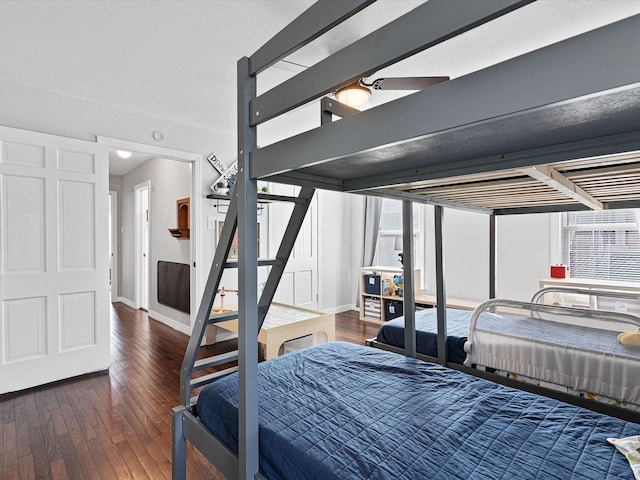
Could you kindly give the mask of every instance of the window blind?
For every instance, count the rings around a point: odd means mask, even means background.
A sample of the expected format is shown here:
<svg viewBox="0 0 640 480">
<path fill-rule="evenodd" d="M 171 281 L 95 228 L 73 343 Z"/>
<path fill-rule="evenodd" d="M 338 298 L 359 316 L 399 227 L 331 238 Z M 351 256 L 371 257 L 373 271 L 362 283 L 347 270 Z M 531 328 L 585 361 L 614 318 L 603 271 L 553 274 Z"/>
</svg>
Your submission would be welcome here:
<svg viewBox="0 0 640 480">
<path fill-rule="evenodd" d="M 636 209 L 614 210 L 567 212 L 562 214 L 561 244 L 563 263 L 568 266 L 571 277 L 578 278 L 640 282 L 640 237 L 638 223 L 640 210 Z"/>
</svg>

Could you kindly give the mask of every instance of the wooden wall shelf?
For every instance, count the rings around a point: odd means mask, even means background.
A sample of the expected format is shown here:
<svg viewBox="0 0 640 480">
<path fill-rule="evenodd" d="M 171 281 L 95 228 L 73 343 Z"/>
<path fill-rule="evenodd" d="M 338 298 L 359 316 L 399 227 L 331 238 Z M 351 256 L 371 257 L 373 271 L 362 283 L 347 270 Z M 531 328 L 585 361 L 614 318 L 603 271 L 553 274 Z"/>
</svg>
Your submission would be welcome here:
<svg viewBox="0 0 640 480">
<path fill-rule="evenodd" d="M 190 197 L 176 200 L 177 216 L 177 221 L 178 225 L 177 228 L 172 228 L 168 229 L 171 235 L 176 238 L 183 239 L 190 239 Z"/>
</svg>

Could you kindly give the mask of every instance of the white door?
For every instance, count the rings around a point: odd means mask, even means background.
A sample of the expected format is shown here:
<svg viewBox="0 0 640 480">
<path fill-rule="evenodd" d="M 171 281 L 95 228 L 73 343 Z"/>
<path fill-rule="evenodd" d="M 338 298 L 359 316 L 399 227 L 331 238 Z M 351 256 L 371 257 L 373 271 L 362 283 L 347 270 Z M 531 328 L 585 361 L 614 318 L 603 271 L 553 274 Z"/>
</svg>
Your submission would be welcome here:
<svg viewBox="0 0 640 480">
<path fill-rule="evenodd" d="M 136 273 L 137 303 L 138 307 L 148 311 L 149 305 L 149 243 L 150 239 L 149 230 L 149 201 L 150 181 L 148 180 L 140 184 L 134 186 L 135 195 L 136 223 Z"/>
<path fill-rule="evenodd" d="M 104 145 L 38 133 L 0 127 L 0 351 L 0 393 L 18 390 L 94 371 L 107 369 L 110 361 L 109 296 L 108 273 L 108 153 Z"/>
<path fill-rule="evenodd" d="M 292 254 L 287 263 L 286 268 L 274 299 L 278 302 L 314 309 L 318 309 L 317 280 L 318 273 L 317 244 L 318 237 L 317 226 L 317 197 L 315 194 L 295 244 Z M 271 258 L 275 257 L 278 248 L 293 209 L 293 204 L 276 202 L 270 205 L 269 214 L 269 253 Z M 277 184 L 270 184 L 271 193 L 283 195 L 297 195 L 299 187 Z"/>
<path fill-rule="evenodd" d="M 109 277 L 110 283 L 111 301 L 114 302 L 118 301 L 118 241 L 119 233 L 118 235 L 117 195 L 117 191 L 109 191 L 109 257 L 110 261 L 109 266 Z"/>
</svg>

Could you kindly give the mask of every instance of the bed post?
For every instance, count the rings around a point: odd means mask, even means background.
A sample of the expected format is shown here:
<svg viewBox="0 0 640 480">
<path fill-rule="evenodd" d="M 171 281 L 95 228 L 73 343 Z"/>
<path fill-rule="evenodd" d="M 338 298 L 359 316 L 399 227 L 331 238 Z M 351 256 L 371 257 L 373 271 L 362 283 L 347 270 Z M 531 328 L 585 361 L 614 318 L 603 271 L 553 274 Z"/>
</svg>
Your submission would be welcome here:
<svg viewBox="0 0 640 480">
<path fill-rule="evenodd" d="M 497 231 L 496 222 L 496 217 L 493 213 L 489 215 L 489 299 L 492 299 L 496 297 L 496 259 L 497 261 L 496 252 L 496 235 Z"/>
<path fill-rule="evenodd" d="M 236 190 L 238 194 L 238 246 L 239 250 L 238 275 L 239 296 L 238 303 L 239 322 L 238 329 L 239 369 L 238 400 L 239 404 L 238 433 L 239 479 L 252 480 L 259 470 L 258 409 L 258 367 L 258 356 L 257 339 L 258 335 L 257 278 L 257 180 L 250 178 L 250 152 L 257 147 L 256 127 L 250 127 L 250 101 L 256 97 L 256 77 L 249 74 L 249 59 L 245 57 L 238 61 L 238 169 Z"/>
<path fill-rule="evenodd" d="M 437 329 L 438 335 L 437 340 L 438 362 L 444 366 L 447 362 L 447 349 L 446 340 L 447 336 L 446 313 L 446 294 L 445 287 L 443 239 L 443 225 L 444 207 L 437 205 L 434 208 L 435 232 L 435 254 L 436 284 Z"/>
<path fill-rule="evenodd" d="M 183 433 L 182 414 L 186 407 L 181 405 L 172 409 L 172 480 L 186 480 L 186 440 Z"/>
<path fill-rule="evenodd" d="M 416 354 L 415 302 L 415 282 L 413 249 L 413 205 L 411 201 L 407 200 L 403 200 L 402 204 L 403 232 L 403 247 L 404 291 L 404 311 L 403 313 L 405 322 L 404 333 L 405 355 L 415 358 Z"/>
</svg>

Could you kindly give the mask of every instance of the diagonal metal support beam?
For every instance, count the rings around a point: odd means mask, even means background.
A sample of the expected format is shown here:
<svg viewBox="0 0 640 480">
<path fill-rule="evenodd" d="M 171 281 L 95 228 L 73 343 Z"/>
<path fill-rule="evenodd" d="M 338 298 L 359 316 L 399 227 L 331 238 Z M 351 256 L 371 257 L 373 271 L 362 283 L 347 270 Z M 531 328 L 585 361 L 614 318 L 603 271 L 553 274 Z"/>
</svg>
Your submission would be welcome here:
<svg viewBox="0 0 640 480">
<path fill-rule="evenodd" d="M 277 253 L 276 258 L 279 262 L 271 268 L 269 274 L 258 303 L 258 330 L 261 328 L 278 286 L 285 269 L 288 260 L 292 252 L 294 245 L 303 223 L 315 191 L 313 187 L 303 187 L 299 192 L 298 197 L 301 201 L 296 203 L 290 218 Z"/>
<path fill-rule="evenodd" d="M 211 311 L 224 269 L 226 260 L 237 228 L 237 199 L 234 187 L 230 193 L 231 199 L 221 234 L 200 304 L 184 358 L 180 374 L 180 392 L 181 404 L 185 406 L 189 405 L 191 394 L 190 374 L 192 370 L 210 317 Z"/>
<path fill-rule="evenodd" d="M 599 210 L 603 209 L 603 204 L 566 177 L 552 167 L 543 165 L 522 169 L 520 171 L 577 201 L 595 210 Z"/>
</svg>

